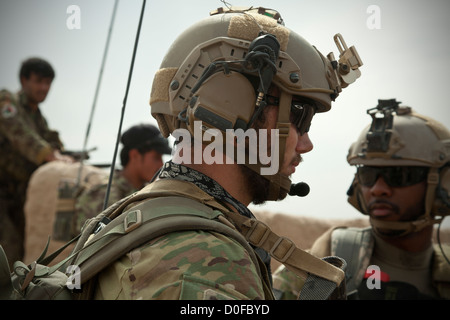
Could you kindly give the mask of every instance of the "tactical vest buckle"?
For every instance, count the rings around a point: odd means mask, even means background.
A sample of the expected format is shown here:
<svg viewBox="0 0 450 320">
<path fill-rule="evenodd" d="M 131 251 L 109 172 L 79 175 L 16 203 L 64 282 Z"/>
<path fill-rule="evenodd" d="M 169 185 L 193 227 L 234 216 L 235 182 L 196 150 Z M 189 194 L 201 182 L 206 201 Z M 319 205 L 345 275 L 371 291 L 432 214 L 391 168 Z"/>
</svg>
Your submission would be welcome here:
<svg viewBox="0 0 450 320">
<path fill-rule="evenodd" d="M 270 230 L 267 225 L 260 221 L 256 220 L 253 222 L 255 222 L 245 236 L 246 240 L 250 243 L 257 247 L 261 247 L 262 245 L 266 240 L 270 234 Z"/>
<path fill-rule="evenodd" d="M 128 212 L 124 219 L 124 229 L 125 233 L 127 233 L 135 229 L 141 225 L 142 223 L 142 214 L 140 210 L 134 210 L 129 212 Z"/>
<path fill-rule="evenodd" d="M 287 260 L 295 249 L 296 247 L 293 241 L 285 237 L 279 237 L 278 239 L 269 251 L 270 255 L 280 262 L 283 263 Z"/>
</svg>

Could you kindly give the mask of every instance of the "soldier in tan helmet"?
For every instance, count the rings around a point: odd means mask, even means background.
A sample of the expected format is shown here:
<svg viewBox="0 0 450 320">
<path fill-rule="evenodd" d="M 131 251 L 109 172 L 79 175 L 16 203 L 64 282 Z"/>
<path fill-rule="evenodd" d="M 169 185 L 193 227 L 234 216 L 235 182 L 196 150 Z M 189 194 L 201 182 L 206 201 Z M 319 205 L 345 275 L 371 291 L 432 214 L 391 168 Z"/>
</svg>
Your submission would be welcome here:
<svg viewBox="0 0 450 320">
<path fill-rule="evenodd" d="M 347 282 L 347 292 L 350 299 L 400 300 L 405 299 L 450 299 L 450 245 L 432 242 L 433 226 L 440 223 L 450 212 L 450 131 L 437 121 L 417 113 L 409 107 L 403 107 L 394 99 L 390 100 L 379 100 L 378 106 L 367 111 L 373 118 L 372 124 L 365 128 L 356 142 L 351 145 L 347 159 L 350 165 L 356 166 L 356 173 L 352 184 L 348 192 L 350 204 L 364 214 L 369 216 L 371 226 L 364 229 L 339 227 L 331 229 L 316 240 L 310 252 L 316 256 L 337 255 L 347 260 L 346 278 Z M 282 299 L 292 299 L 296 294 L 296 277 L 281 267 L 274 276 L 275 286 L 279 291 Z"/>
<path fill-rule="evenodd" d="M 332 53 L 326 57 L 300 36 L 285 26 L 278 11 L 261 8 L 231 8 L 216 9 L 210 16 L 187 29 L 172 44 L 154 78 L 150 101 L 152 115 L 156 118 L 163 136 L 173 135 L 176 140 L 173 158 L 165 164 L 156 179 L 135 196 L 141 200 L 128 206 L 122 215 L 130 216 L 130 228 L 140 224 L 148 215 L 155 219 L 157 237 L 135 247 L 101 272 L 96 283 L 95 299 L 273 299 L 270 265 L 270 255 L 283 261 L 306 279 L 313 279 L 309 275 L 320 277 L 334 291 L 343 289 L 344 279 L 341 261 L 326 262 L 296 248 L 292 241 L 277 236 L 265 225 L 256 220 L 247 207 L 251 202 L 258 203 L 280 200 L 286 197 L 291 188 L 290 176 L 301 161 L 301 155 L 313 149 L 308 133 L 312 118 L 316 113 L 327 112 L 342 89 L 359 77 L 362 63 L 354 47 L 348 48 L 339 34 L 335 39 L 342 54 L 337 62 Z M 238 133 L 248 134 L 247 139 L 239 140 Z M 230 134 L 236 134 L 232 140 L 227 140 Z M 259 155 L 269 155 L 269 161 Z M 315 290 L 314 294 L 321 295 L 320 290 Z M 255 145 L 261 149 L 254 152 Z"/>
</svg>

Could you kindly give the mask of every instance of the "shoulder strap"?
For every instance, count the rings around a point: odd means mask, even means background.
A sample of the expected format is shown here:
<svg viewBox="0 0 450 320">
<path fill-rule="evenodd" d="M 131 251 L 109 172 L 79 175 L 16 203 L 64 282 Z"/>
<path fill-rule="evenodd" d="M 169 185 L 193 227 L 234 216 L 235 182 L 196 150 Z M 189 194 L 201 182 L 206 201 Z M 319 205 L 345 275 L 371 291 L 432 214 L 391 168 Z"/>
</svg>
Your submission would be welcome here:
<svg viewBox="0 0 450 320">
<path fill-rule="evenodd" d="M 374 241 L 370 227 L 365 228 L 345 227 L 334 229 L 331 235 L 331 254 L 341 257 L 348 263 L 346 271 L 346 278 L 347 294 L 350 295 L 356 292 L 357 288 L 362 280 L 371 258 L 374 245 Z"/>
</svg>

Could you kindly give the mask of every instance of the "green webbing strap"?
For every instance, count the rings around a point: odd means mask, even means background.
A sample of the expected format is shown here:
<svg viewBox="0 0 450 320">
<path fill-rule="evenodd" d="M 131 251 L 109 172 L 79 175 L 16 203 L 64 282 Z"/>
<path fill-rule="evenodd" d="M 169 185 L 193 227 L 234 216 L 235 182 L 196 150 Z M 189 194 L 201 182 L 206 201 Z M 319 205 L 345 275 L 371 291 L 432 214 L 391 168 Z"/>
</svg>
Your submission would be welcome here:
<svg viewBox="0 0 450 320">
<path fill-rule="evenodd" d="M 373 247 L 373 239 L 371 231 L 371 227 L 361 229 L 361 228 L 348 227 L 346 228 L 338 228 L 333 230 L 331 238 L 331 254 L 343 258 L 347 263 L 346 276 L 347 296 L 356 293 L 357 289 L 365 274 L 365 264 L 369 262 Z M 365 250 L 361 250 L 362 246 L 366 247 Z"/>
<path fill-rule="evenodd" d="M 50 241 L 50 237 L 48 237 L 48 240 L 46 245 L 43 251 L 40 256 L 36 261 L 36 263 L 44 265 L 47 265 L 52 261 L 62 252 L 69 246 L 80 238 L 81 234 L 79 234 L 61 247 L 59 248 L 51 254 L 47 256 L 46 255 Z"/>
</svg>

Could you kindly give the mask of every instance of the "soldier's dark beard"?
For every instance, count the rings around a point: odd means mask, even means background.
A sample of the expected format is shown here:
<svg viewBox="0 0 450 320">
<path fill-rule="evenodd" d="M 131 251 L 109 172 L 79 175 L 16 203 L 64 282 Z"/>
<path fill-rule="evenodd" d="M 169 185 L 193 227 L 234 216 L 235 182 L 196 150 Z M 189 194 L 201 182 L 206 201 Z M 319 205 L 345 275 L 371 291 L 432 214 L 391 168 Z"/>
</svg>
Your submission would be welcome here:
<svg viewBox="0 0 450 320">
<path fill-rule="evenodd" d="M 240 167 L 247 185 L 248 190 L 252 196 L 252 203 L 256 205 L 264 204 L 267 200 L 269 195 L 270 185 L 270 181 L 244 165 L 240 165 Z M 282 200 L 287 196 L 287 192 L 280 188 L 280 192 L 278 200 Z"/>
</svg>

